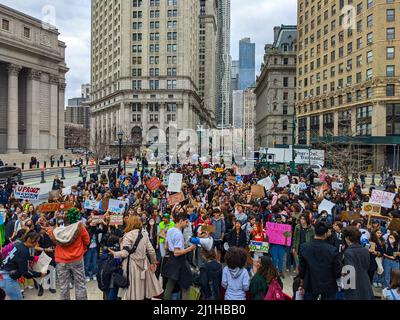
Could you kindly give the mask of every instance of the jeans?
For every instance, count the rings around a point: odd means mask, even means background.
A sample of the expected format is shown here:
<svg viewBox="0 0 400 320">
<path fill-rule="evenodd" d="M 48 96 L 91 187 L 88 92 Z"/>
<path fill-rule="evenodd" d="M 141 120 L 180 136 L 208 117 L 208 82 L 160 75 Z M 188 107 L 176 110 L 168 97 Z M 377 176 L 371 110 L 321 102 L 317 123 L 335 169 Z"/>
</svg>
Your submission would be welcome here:
<svg viewBox="0 0 400 320">
<path fill-rule="evenodd" d="M 23 298 L 21 292 L 21 288 L 17 280 L 13 280 L 8 274 L 2 274 L 0 271 L 0 277 L 4 278 L 0 281 L 0 287 L 11 300 L 22 300 Z"/>
<path fill-rule="evenodd" d="M 319 295 L 321 299 L 319 300 L 336 300 L 336 293 L 334 293 L 330 294 L 330 293 L 317 294 L 307 293 L 307 291 L 304 295 L 304 300 L 318 300 Z"/>
<path fill-rule="evenodd" d="M 395 269 L 400 269 L 399 261 L 395 261 L 385 258 L 383 260 L 384 276 L 385 282 L 385 286 L 387 289 L 390 285 L 390 283 L 391 271 Z"/>
<path fill-rule="evenodd" d="M 273 244 L 271 244 L 270 249 L 270 254 L 271 252 L 272 259 L 274 266 L 278 269 L 280 273 L 283 273 L 284 260 L 284 256 L 286 251 L 286 247 L 281 245 Z"/>
<path fill-rule="evenodd" d="M 375 272 L 373 279 L 373 282 L 376 283 L 384 285 L 385 281 L 384 277 L 384 273 L 380 275 L 379 275 Z"/>
<path fill-rule="evenodd" d="M 84 260 L 85 272 L 85 276 L 88 277 L 95 276 L 97 273 L 97 265 L 98 257 L 97 248 L 89 248 L 85 255 Z"/>
<path fill-rule="evenodd" d="M 290 247 L 286 247 L 286 269 L 289 270 L 290 270 L 292 265 L 293 265 L 293 268 L 296 269 L 296 260 L 294 256 L 292 256 L 292 248 Z"/>
</svg>

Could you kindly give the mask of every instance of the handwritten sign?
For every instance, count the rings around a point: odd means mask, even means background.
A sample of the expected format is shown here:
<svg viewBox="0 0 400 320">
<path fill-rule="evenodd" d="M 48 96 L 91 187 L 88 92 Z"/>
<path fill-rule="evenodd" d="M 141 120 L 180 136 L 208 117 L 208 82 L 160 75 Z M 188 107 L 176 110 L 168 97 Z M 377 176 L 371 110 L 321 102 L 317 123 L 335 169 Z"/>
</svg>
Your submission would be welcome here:
<svg viewBox="0 0 400 320">
<path fill-rule="evenodd" d="M 113 199 L 110 199 L 109 202 L 108 210 L 113 213 L 122 214 L 125 212 L 126 203 L 127 202 Z"/>
<path fill-rule="evenodd" d="M 292 184 L 291 187 L 291 192 L 296 195 L 300 195 L 300 186 L 297 184 Z"/>
<path fill-rule="evenodd" d="M 329 201 L 325 199 L 320 203 L 320 204 L 318 208 L 318 213 L 320 214 L 323 212 L 321 211 L 325 211 L 330 215 L 332 215 L 332 210 L 333 208 L 336 204 Z"/>
<path fill-rule="evenodd" d="M 269 252 L 269 244 L 268 242 L 264 242 L 250 241 L 249 247 L 250 251 L 250 252 L 254 252 L 267 253 Z"/>
<path fill-rule="evenodd" d="M 218 173 L 223 173 L 224 171 L 224 169 L 222 168 L 217 168 L 216 171 Z"/>
<path fill-rule="evenodd" d="M 93 200 L 85 200 L 84 205 L 84 209 L 91 210 L 99 210 L 99 201 Z"/>
<path fill-rule="evenodd" d="M 276 244 L 288 246 L 291 246 L 292 238 L 291 240 L 292 234 L 292 229 L 291 225 L 283 224 L 272 223 L 268 222 L 266 228 L 266 232 L 267 240 L 268 238 L 270 244 Z"/>
<path fill-rule="evenodd" d="M 257 199 L 264 198 L 265 196 L 265 191 L 264 186 L 260 185 L 256 184 L 258 185 L 252 185 L 251 188 L 251 198 L 253 199 Z"/>
<path fill-rule="evenodd" d="M 392 208 L 393 204 L 393 201 L 395 197 L 395 194 L 393 193 L 377 190 L 376 189 L 372 191 L 372 194 L 369 203 L 373 204 L 377 204 L 382 206 L 383 207 L 388 208 Z"/>
<path fill-rule="evenodd" d="M 174 194 L 170 196 L 167 200 L 170 205 L 173 206 L 180 203 L 180 202 L 184 201 L 184 196 L 182 192 L 180 192 L 175 194 Z"/>
<path fill-rule="evenodd" d="M 203 232 L 214 233 L 215 231 L 215 225 L 202 225 L 201 228 L 201 232 Z"/>
<path fill-rule="evenodd" d="M 104 215 L 93 215 L 95 216 L 91 216 L 91 221 L 94 223 L 99 223 L 100 221 L 100 220 L 104 219 Z"/>
<path fill-rule="evenodd" d="M 286 175 L 282 176 L 278 181 L 279 183 L 279 187 L 283 188 L 289 185 L 290 184 L 289 177 Z"/>
<path fill-rule="evenodd" d="M 72 193 L 72 186 L 69 186 L 63 189 L 62 190 L 62 194 L 65 195 L 71 195 Z"/>
<path fill-rule="evenodd" d="M 146 182 L 146 186 L 152 191 L 150 192 L 155 192 L 161 185 L 161 181 L 156 177 L 154 177 L 152 178 Z"/>
<path fill-rule="evenodd" d="M 379 205 L 368 203 L 363 203 L 363 205 L 361 213 L 363 214 L 367 214 L 380 215 L 381 213 L 381 205 Z"/>
<path fill-rule="evenodd" d="M 182 174 L 178 173 L 171 173 L 169 176 L 169 180 L 167 192 L 180 192 L 181 190 L 182 181 L 183 177 Z"/>
<path fill-rule="evenodd" d="M 37 272 L 44 273 L 46 273 L 50 264 L 52 260 L 52 258 L 51 258 L 43 251 L 39 257 L 39 260 L 33 265 L 32 269 Z"/>
<path fill-rule="evenodd" d="M 114 225 L 119 226 L 123 225 L 123 215 L 121 214 L 115 214 L 110 216 L 110 225 Z"/>
<path fill-rule="evenodd" d="M 40 192 L 40 188 L 35 187 L 31 187 L 23 186 L 17 185 L 14 190 L 14 194 L 16 199 L 27 200 L 38 200 L 38 199 Z"/>
<path fill-rule="evenodd" d="M 46 203 L 48 204 L 43 204 L 39 206 L 38 211 L 42 213 L 46 213 L 64 210 L 64 211 L 69 209 L 73 207 L 74 206 L 73 203 Z"/>
<path fill-rule="evenodd" d="M 269 177 L 266 178 L 259 181 L 258 180 L 258 184 L 264 186 L 265 189 L 269 191 L 270 190 L 273 188 L 274 184 L 271 178 Z"/>
</svg>

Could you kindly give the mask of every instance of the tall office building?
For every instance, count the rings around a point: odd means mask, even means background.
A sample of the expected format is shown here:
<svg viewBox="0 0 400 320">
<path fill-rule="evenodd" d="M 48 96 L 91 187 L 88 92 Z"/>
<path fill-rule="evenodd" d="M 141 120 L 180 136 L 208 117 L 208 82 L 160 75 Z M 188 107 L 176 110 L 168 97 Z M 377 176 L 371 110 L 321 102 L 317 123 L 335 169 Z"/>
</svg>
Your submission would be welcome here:
<svg viewBox="0 0 400 320">
<path fill-rule="evenodd" d="M 225 128 L 232 125 L 232 115 L 231 92 L 230 86 L 231 84 L 231 67 L 230 44 L 230 0 L 217 0 L 217 24 L 218 28 L 217 47 L 217 66 L 216 70 L 217 74 L 216 113 L 217 126 L 220 128 Z"/>
<path fill-rule="evenodd" d="M 298 34 L 299 38 L 298 67 L 298 101 L 297 105 L 298 125 L 298 143 L 306 145 L 321 143 L 357 145 L 362 152 L 370 155 L 369 159 L 374 159 L 374 169 L 379 170 L 385 165 L 391 166 L 398 161 L 400 137 L 400 79 L 399 75 L 400 61 L 396 56 L 400 50 L 400 23 L 398 2 L 385 0 L 351 0 L 352 7 L 344 6 L 350 4 L 343 0 L 337 1 L 319 0 L 321 1 L 298 0 Z"/>
<path fill-rule="evenodd" d="M 118 0 L 92 0 L 92 82 L 91 105 L 91 139 L 93 144 L 110 145 L 116 140 L 117 132 L 122 131 L 124 135 L 123 141 L 127 141 L 135 154 L 154 141 L 164 143 L 164 137 L 159 135 L 165 131 L 167 142 L 171 137 L 176 138 L 175 130 L 181 130 L 187 128 L 195 129 L 197 123 L 201 122 L 205 128 L 212 126 L 211 112 L 203 106 L 199 88 L 199 50 L 200 2 L 196 0 L 134 0 L 130 1 Z"/>
<path fill-rule="evenodd" d="M 239 90 L 239 62 L 238 60 L 234 60 L 232 61 L 231 72 L 231 89 L 232 91 Z"/>
<path fill-rule="evenodd" d="M 251 43 L 250 38 L 245 38 L 239 41 L 239 85 L 239 90 L 244 90 L 255 83 L 255 43 Z"/>
</svg>

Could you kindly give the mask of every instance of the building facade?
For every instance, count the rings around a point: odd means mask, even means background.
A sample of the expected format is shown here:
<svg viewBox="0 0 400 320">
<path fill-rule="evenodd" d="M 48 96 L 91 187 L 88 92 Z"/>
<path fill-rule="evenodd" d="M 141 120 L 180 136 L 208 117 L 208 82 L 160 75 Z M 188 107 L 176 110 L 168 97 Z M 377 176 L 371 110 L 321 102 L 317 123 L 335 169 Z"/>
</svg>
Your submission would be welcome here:
<svg viewBox="0 0 400 320">
<path fill-rule="evenodd" d="M 176 139 L 176 132 L 186 128 L 195 129 L 197 123 L 202 123 L 205 128 L 212 126 L 212 113 L 203 105 L 199 87 L 199 50 L 200 2 L 196 0 L 157 0 L 145 1 L 139 0 L 127 1 L 119 0 L 108 1 L 92 0 L 92 81 L 91 104 L 91 140 L 94 145 L 111 145 L 115 140 L 119 131 L 124 132 L 124 141 L 132 146 L 133 152 L 137 154 L 144 147 L 154 141 L 164 142 L 172 136 Z"/>
<path fill-rule="evenodd" d="M 65 111 L 65 123 L 71 123 L 75 124 L 82 125 L 86 128 L 90 129 L 90 109 L 89 100 L 86 98 L 74 98 L 68 100 L 68 105 Z"/>
<path fill-rule="evenodd" d="M 261 73 L 257 80 L 256 87 L 254 91 L 256 95 L 256 112 L 257 116 L 256 124 L 255 141 L 256 149 L 263 147 L 271 148 L 277 145 L 291 145 L 293 142 L 293 133 L 296 92 L 297 28 L 293 26 L 282 25 L 274 28 L 274 43 L 265 45 L 264 61 L 261 67 Z"/>
<path fill-rule="evenodd" d="M 25 14 L 0 4 L 0 115 L 0 154 L 11 153 L 16 161 L 17 154 L 55 154 L 64 150 L 64 123 L 65 75 L 68 71 L 65 62 L 65 44 L 58 40 L 59 33 L 55 28 Z"/>
<path fill-rule="evenodd" d="M 81 97 L 86 99 L 90 99 L 91 93 L 91 85 L 89 84 L 82 84 L 81 87 Z"/>
<path fill-rule="evenodd" d="M 231 74 L 231 89 L 232 91 L 239 90 L 239 62 L 238 60 L 234 60 L 232 61 Z"/>
<path fill-rule="evenodd" d="M 244 90 L 234 90 L 232 93 L 232 100 L 233 120 L 233 127 L 236 128 L 243 128 L 243 122 L 244 102 Z"/>
<path fill-rule="evenodd" d="M 245 90 L 254 83 L 256 75 L 255 74 L 255 43 L 251 43 L 251 38 L 245 38 L 239 41 L 239 82 L 238 80 L 239 86 L 238 90 Z"/>
<path fill-rule="evenodd" d="M 298 0 L 299 51 L 298 56 L 298 101 L 297 105 L 298 127 L 298 143 L 306 145 L 326 143 L 339 144 L 356 144 L 375 161 L 371 165 L 380 170 L 383 165 L 392 166 L 398 159 L 399 152 L 398 148 L 400 131 L 400 79 L 399 75 L 400 63 L 397 57 L 400 51 L 400 28 L 399 7 L 397 1 L 377 0 L 353 1 L 350 7 L 346 1 L 320 1 Z"/>
<path fill-rule="evenodd" d="M 254 92 L 255 86 L 254 84 L 250 87 L 244 91 L 244 97 L 243 120 L 243 130 L 244 136 L 243 153 L 241 154 L 247 155 L 251 155 L 255 149 L 255 141 L 254 136 L 255 138 L 256 118 L 256 108 L 257 98 Z"/>
</svg>

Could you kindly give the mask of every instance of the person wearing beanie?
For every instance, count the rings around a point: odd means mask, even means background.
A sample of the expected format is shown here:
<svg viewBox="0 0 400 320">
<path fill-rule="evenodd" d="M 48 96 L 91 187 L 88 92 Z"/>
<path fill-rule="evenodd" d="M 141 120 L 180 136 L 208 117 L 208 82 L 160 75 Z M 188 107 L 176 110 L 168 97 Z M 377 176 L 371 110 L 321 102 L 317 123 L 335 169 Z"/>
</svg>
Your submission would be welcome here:
<svg viewBox="0 0 400 320">
<path fill-rule="evenodd" d="M 65 221 L 65 226 L 59 227 L 49 231 L 49 235 L 56 245 L 55 250 L 55 260 L 57 264 L 57 273 L 60 285 L 61 293 L 61 300 L 70 300 L 70 288 L 69 286 L 72 281 L 71 275 L 73 276 L 75 287 L 75 296 L 76 300 L 87 300 L 87 294 L 84 267 L 84 256 L 90 243 L 90 239 L 89 234 L 81 220 L 80 210 L 73 208 L 68 211 Z"/>
</svg>

